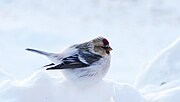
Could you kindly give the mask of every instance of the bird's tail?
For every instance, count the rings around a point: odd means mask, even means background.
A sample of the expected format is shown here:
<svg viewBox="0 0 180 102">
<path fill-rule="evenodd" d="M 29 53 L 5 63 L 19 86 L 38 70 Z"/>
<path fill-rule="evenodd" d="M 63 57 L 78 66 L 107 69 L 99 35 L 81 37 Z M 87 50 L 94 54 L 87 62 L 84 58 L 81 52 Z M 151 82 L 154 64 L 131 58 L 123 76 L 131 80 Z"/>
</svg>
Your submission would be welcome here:
<svg viewBox="0 0 180 102">
<path fill-rule="evenodd" d="M 42 51 L 29 48 L 28 48 L 25 50 L 37 53 L 42 55 L 49 56 L 52 54 L 47 52 Z"/>
</svg>

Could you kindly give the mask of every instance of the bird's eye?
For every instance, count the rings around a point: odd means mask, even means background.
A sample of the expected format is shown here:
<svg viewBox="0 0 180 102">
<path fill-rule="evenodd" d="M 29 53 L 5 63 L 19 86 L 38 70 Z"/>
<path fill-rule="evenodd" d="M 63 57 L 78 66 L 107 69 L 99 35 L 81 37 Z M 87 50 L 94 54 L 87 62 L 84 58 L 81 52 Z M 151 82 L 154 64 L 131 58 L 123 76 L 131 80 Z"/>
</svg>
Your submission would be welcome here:
<svg viewBox="0 0 180 102">
<path fill-rule="evenodd" d="M 102 46 L 104 47 L 101 47 L 101 48 L 106 50 L 108 48 L 106 47 Z"/>
</svg>

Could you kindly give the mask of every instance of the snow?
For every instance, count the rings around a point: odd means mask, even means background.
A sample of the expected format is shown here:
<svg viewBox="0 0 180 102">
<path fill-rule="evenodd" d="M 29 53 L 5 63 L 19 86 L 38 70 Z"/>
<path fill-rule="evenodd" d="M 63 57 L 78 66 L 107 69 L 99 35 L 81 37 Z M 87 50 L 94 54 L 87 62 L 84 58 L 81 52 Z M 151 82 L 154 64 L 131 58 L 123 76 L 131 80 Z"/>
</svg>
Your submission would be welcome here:
<svg viewBox="0 0 180 102">
<path fill-rule="evenodd" d="M 111 67 L 107 76 L 109 78 L 133 84 L 136 76 L 141 70 L 142 66 L 154 56 L 158 52 L 162 49 L 167 46 L 179 36 L 180 32 L 179 28 L 180 24 L 179 16 L 180 12 L 179 0 L 103 0 L 40 0 L 0 0 L 0 58 L 0 65 L 2 69 L 12 74 L 19 79 L 23 79 L 27 77 L 44 65 L 48 64 L 49 60 L 37 55 L 33 55 L 23 50 L 28 47 L 51 52 L 58 52 L 64 48 L 76 43 L 88 41 L 98 36 L 102 36 L 107 37 L 113 49 L 112 54 L 112 60 Z M 12 67 L 13 64 L 16 67 Z"/>
<path fill-rule="evenodd" d="M 0 83 L 4 82 L 2 81 L 11 80 L 15 80 L 15 77 L 12 75 L 0 69 Z"/>
<path fill-rule="evenodd" d="M 0 102 L 62 102 L 113 102 L 145 102 L 144 98 L 141 95 L 138 91 L 131 86 L 126 84 L 120 83 L 118 83 L 112 80 L 104 79 L 100 82 L 93 85 L 87 86 L 79 86 L 74 83 L 68 81 L 64 78 L 62 77 L 52 76 L 49 72 L 41 70 L 35 73 L 30 77 L 29 78 L 22 81 L 8 81 L 4 83 L 0 86 Z"/>
<path fill-rule="evenodd" d="M 66 102 L 70 101 L 77 102 L 88 102 L 86 101 L 95 102 L 105 101 L 112 102 L 144 102 L 144 97 L 146 102 L 177 102 L 180 98 L 180 79 L 179 62 L 180 56 L 179 39 L 168 47 L 164 48 L 179 37 L 180 31 L 179 27 L 180 25 L 180 11 L 179 0 L 82 0 L 52 0 L 54 1 L 42 0 L 39 1 L 35 0 L 1 0 L 0 3 L 0 55 L 1 68 L 0 73 L 0 102 L 55 102 L 59 101 Z M 113 49 L 112 56 L 112 61 L 110 69 L 106 77 L 113 79 L 113 80 L 109 80 L 105 79 L 94 86 L 79 88 L 61 77 L 59 71 L 55 72 L 37 71 L 42 66 L 50 62 L 49 61 L 41 57 L 25 52 L 24 48 L 31 47 L 41 49 L 47 51 L 57 52 L 70 45 L 75 43 L 87 41 L 98 36 L 104 36 L 108 38 Z M 162 50 L 156 57 L 145 65 L 145 68 L 142 68 L 146 62 L 153 58 L 159 50 Z M 141 73 L 136 81 L 136 87 L 133 86 L 134 81 L 138 73 Z M 128 83 L 132 85 L 122 83 L 122 82 Z M 115 82 L 114 80 L 118 80 L 119 82 Z"/>
<path fill-rule="evenodd" d="M 179 37 L 176 41 L 169 46 L 163 50 L 151 61 L 150 61 L 140 75 L 139 75 L 137 80 L 136 81 L 136 85 L 137 89 L 141 91 L 141 93 L 143 93 L 146 98 L 147 102 L 173 102 L 179 100 L 180 100 L 180 77 L 180 54 L 179 56 L 180 48 L 180 39 Z"/>
<path fill-rule="evenodd" d="M 150 94 L 146 96 L 147 102 L 178 102 L 179 98 L 180 99 L 179 95 L 180 97 L 180 87 L 174 87 L 176 88 L 169 89 L 155 93 Z"/>
<path fill-rule="evenodd" d="M 136 83 L 136 86 L 141 89 L 145 89 L 148 90 L 148 88 L 152 88 L 150 90 L 152 91 L 154 86 L 155 90 L 154 91 L 158 89 L 158 88 L 162 90 L 163 88 L 161 87 L 174 87 L 180 85 L 180 70 L 179 72 L 180 64 L 180 53 L 179 55 L 180 49 L 180 38 L 178 39 L 168 47 L 161 51 L 152 61 L 148 63 L 146 67 L 142 72 L 142 74 L 140 74 L 138 79 Z"/>
<path fill-rule="evenodd" d="M 0 102 L 60 102 L 58 101 L 67 102 L 174 102 L 180 99 L 179 94 L 180 96 L 180 73 L 179 69 L 180 65 L 179 63 L 180 57 L 179 53 L 180 47 L 180 38 L 173 43 L 168 47 L 161 51 L 153 60 L 148 63 L 136 81 L 136 88 L 128 84 L 104 78 L 103 80 L 97 83 L 93 84 L 88 84 L 83 85 L 75 83 L 76 82 L 71 82 L 66 79 L 61 75 L 61 71 L 53 71 L 39 70 L 29 77 L 23 80 L 19 80 L 15 79 L 13 75 L 1 70 L 0 97 Z"/>
</svg>

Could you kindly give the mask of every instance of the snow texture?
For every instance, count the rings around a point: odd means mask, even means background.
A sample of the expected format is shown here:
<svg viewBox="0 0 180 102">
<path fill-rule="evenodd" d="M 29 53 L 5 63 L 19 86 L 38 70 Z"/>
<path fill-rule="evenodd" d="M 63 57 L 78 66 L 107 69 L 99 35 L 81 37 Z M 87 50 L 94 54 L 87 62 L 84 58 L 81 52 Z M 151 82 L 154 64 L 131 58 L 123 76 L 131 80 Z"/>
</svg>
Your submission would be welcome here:
<svg viewBox="0 0 180 102">
<path fill-rule="evenodd" d="M 16 78 L 14 76 L 0 69 L 0 83 L 1 83 L 8 80 L 14 80 Z"/>
<path fill-rule="evenodd" d="M 40 70 L 36 72 L 30 77 L 24 80 L 20 81 L 15 80 L 12 75 L 8 74 L 7 72 L 1 71 L 2 80 L 0 84 L 0 102 L 62 102 L 119 102 L 177 102 L 177 100 L 180 100 L 180 80 L 179 61 L 180 57 L 178 53 L 180 49 L 179 45 L 180 43 L 180 39 L 179 39 L 159 53 L 147 66 L 139 77 L 136 83 L 137 89 L 127 84 L 121 83 L 116 82 L 112 80 L 105 79 L 95 84 L 81 85 L 71 82 L 67 80 L 63 77 L 58 75 L 59 71 L 55 71 L 51 72 L 51 71 Z"/>
<path fill-rule="evenodd" d="M 111 46 L 114 50 L 112 52 L 112 58 L 111 67 L 107 76 L 109 78 L 133 84 L 136 76 L 139 72 L 144 64 L 148 61 L 158 52 L 162 49 L 167 46 L 179 36 L 180 32 L 179 25 L 180 27 L 180 0 L 0 0 L 0 58 L 0 65 L 2 69 L 13 74 L 17 79 L 23 79 L 29 76 L 40 67 L 51 62 L 39 56 L 26 52 L 24 49 L 28 47 L 40 49 L 51 52 L 58 52 L 64 48 L 76 43 L 84 42 L 92 39 L 98 36 L 105 36 L 109 41 Z"/>
<path fill-rule="evenodd" d="M 140 74 L 136 83 L 137 88 L 141 90 L 142 94 L 143 92 L 146 98 L 147 102 L 178 102 L 178 100 L 180 100 L 180 77 L 180 53 L 179 55 L 180 49 L 180 38 L 168 47 L 163 50 L 150 62 L 141 74 Z"/>
<path fill-rule="evenodd" d="M 82 0 L 55 0 L 51 1 L 45 0 L 0 0 L 0 22 L 0 30 L 1 34 L 0 41 L 0 60 L 2 69 L 7 71 L 7 72 L 0 70 L 0 102 L 83 102 L 144 102 L 143 94 L 147 102 L 178 102 L 180 95 L 180 70 L 179 72 L 180 65 L 179 61 L 180 55 L 179 39 L 169 47 L 164 50 L 159 54 L 152 61 L 147 64 L 145 69 L 136 82 L 137 89 L 134 88 L 126 84 L 118 83 L 111 80 L 104 80 L 92 86 L 86 87 L 78 87 L 59 76 L 60 73 L 54 72 L 56 76 L 52 76 L 49 72 L 43 71 L 38 71 L 31 76 L 22 81 L 19 81 L 14 78 L 24 79 L 33 73 L 40 66 L 50 62 L 40 57 L 32 56 L 32 54 L 27 55 L 27 54 L 23 49 L 30 46 L 51 51 L 55 51 L 77 42 L 90 40 L 90 38 L 94 38 L 95 36 L 104 34 L 109 39 L 114 50 L 112 54 L 112 58 L 111 69 L 107 75 L 107 77 L 129 83 L 133 83 L 135 78 L 141 67 L 145 62 L 153 57 L 155 53 L 156 53 L 169 44 L 180 35 L 180 27 L 180 11 L 179 0 Z M 12 73 L 15 77 L 8 73 L 8 72 Z M 138 92 L 139 89 L 141 93 Z"/>
<path fill-rule="evenodd" d="M 78 86 L 68 81 L 62 77 L 57 77 L 51 76 L 48 72 L 44 71 L 38 71 L 35 73 L 29 78 L 23 81 L 8 81 L 4 83 L 0 86 L 0 102 L 145 102 L 144 98 L 141 96 L 139 92 L 129 85 L 115 82 L 114 81 L 105 79 L 98 83 L 93 85 L 87 86 Z"/>
<path fill-rule="evenodd" d="M 159 88 L 166 87 L 174 87 L 180 85 L 180 53 L 179 55 L 180 49 L 180 39 L 177 39 L 175 42 L 168 47 L 161 51 L 146 67 L 143 72 L 139 77 L 136 83 L 137 87 L 141 89 L 144 88 L 148 89 L 148 87 L 152 89 L 149 89 L 152 91 L 153 86 L 156 89 L 153 91 L 157 90 L 158 86 Z M 174 83 L 176 84 L 171 84 Z"/>
<path fill-rule="evenodd" d="M 146 96 L 147 100 L 147 102 L 179 102 L 180 98 L 179 95 L 180 97 L 180 87 L 174 87 L 176 88 L 169 89 L 155 93 L 150 94 Z"/>
</svg>

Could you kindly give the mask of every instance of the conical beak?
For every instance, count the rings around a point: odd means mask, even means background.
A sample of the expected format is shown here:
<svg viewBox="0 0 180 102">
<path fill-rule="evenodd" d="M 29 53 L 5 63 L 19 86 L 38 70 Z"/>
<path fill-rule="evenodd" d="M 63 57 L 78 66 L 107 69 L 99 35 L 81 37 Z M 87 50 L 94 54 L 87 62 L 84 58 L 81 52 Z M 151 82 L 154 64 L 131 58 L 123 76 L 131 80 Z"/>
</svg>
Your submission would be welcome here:
<svg viewBox="0 0 180 102">
<path fill-rule="evenodd" d="M 108 51 L 108 52 L 112 50 L 114 50 L 108 45 L 105 46 L 106 51 Z"/>
<path fill-rule="evenodd" d="M 114 50 L 110 47 L 106 49 L 108 50 L 106 51 L 109 51 Z"/>
</svg>

